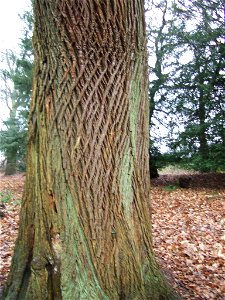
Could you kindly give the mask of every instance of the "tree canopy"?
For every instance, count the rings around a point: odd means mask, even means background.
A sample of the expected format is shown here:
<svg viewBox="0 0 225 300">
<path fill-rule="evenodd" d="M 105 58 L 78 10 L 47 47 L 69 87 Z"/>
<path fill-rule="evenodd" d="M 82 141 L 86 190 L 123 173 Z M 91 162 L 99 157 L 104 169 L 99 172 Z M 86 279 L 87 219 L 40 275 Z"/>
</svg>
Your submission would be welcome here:
<svg viewBox="0 0 225 300">
<path fill-rule="evenodd" d="M 225 63 L 224 59 L 225 43 L 224 29 L 225 25 L 224 14 L 224 3 L 219 1 L 196 0 L 198 1 L 176 1 L 172 2 L 166 1 L 154 3 L 154 9 L 161 13 L 161 23 L 150 28 L 150 50 L 155 56 L 155 63 L 151 65 L 152 79 L 150 85 L 150 99 L 152 104 L 152 137 L 156 139 L 156 131 L 155 123 L 164 123 L 168 133 L 163 142 L 168 147 L 170 152 L 176 160 L 201 171 L 213 171 L 225 169 L 224 160 L 224 127 L 225 95 L 224 91 L 225 73 Z"/>
</svg>

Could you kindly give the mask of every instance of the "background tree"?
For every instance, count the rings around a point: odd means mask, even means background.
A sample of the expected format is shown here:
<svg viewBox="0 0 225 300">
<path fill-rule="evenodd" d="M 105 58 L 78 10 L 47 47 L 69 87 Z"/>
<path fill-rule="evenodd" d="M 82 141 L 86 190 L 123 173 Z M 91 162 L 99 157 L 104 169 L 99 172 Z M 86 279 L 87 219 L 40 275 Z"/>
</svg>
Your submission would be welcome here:
<svg viewBox="0 0 225 300">
<path fill-rule="evenodd" d="M 147 14 L 148 18 L 148 45 L 149 57 L 150 79 L 149 91 L 150 111 L 150 130 L 151 134 L 150 153 L 150 169 L 151 177 L 153 178 L 158 176 L 157 169 L 162 166 L 161 163 L 160 145 L 166 144 L 165 139 L 168 139 L 167 135 L 168 131 L 160 130 L 162 128 L 168 128 L 168 116 L 170 109 L 170 104 L 168 98 L 167 100 L 168 93 L 171 89 L 171 79 L 172 73 L 176 72 L 177 60 L 174 60 L 172 52 L 176 56 L 180 55 L 174 51 L 178 45 L 174 41 L 174 25 L 175 19 L 172 14 L 172 8 L 170 2 L 166 1 L 147 1 L 149 5 Z"/>
<path fill-rule="evenodd" d="M 148 121 L 146 41 L 143 0 L 123 1 L 39 1 L 34 2 L 35 28 L 34 33 L 35 63 L 35 77 L 30 115 L 26 182 L 21 214 L 20 229 L 4 299 L 140 299 L 174 299 L 157 266 L 152 251 L 149 192 L 148 143 Z"/>
<path fill-rule="evenodd" d="M 7 68 L 1 70 L 0 74 L 2 83 L 1 90 L 1 100 L 8 109 L 9 111 L 9 117 L 3 122 L 4 127 L 0 132 L 0 149 L 3 153 L 6 159 L 6 164 L 5 175 L 11 175 L 15 173 L 18 167 L 24 169 L 25 165 L 25 154 L 27 131 L 27 124 L 28 110 L 30 101 L 32 85 L 32 75 L 33 53 L 31 36 L 33 21 L 31 12 L 26 12 L 22 18 L 26 24 L 20 46 L 20 52 L 18 56 L 8 49 L 3 55 L 3 60 Z"/>
<path fill-rule="evenodd" d="M 160 2 L 157 9 L 166 13 L 162 14 L 162 25 L 156 25 L 155 46 L 153 47 L 156 57 L 156 62 L 152 70 L 155 77 L 152 81 L 154 101 L 155 110 L 153 118 L 153 124 L 157 120 L 163 120 L 165 125 L 168 129 L 167 145 L 172 149 L 173 153 L 184 162 L 199 170 L 204 171 L 215 170 L 219 168 L 225 169 L 224 161 L 215 158 L 224 153 L 223 149 L 224 123 L 224 42 L 224 4 L 220 1 L 183 1 L 175 2 L 170 6 Z M 166 79 L 166 81 L 159 80 L 159 78 Z M 154 138 L 154 126 L 152 130 Z M 223 153 L 218 154 L 218 150 Z M 165 76 L 159 76 L 160 73 Z"/>
<path fill-rule="evenodd" d="M 180 135 L 175 145 L 182 150 L 186 149 L 191 152 L 195 167 L 202 171 L 216 170 L 219 166 L 213 157 L 215 153 L 212 152 L 213 144 L 222 144 L 221 133 L 218 133 L 216 124 L 224 123 L 224 119 L 220 117 L 223 115 L 223 107 L 225 103 L 224 90 L 221 84 L 225 79 L 223 70 L 225 65 L 224 60 L 224 53 L 220 50 L 224 48 L 224 4 L 220 1 L 204 1 L 200 0 L 193 3 L 186 3 L 181 6 L 175 6 L 175 11 L 182 23 L 182 31 L 178 32 L 178 41 L 192 54 L 192 59 L 180 68 L 179 78 L 174 79 L 175 87 L 177 86 L 179 91 L 176 98 L 176 110 L 183 118 L 184 131 Z M 193 30 L 189 29 L 187 24 L 189 24 L 192 22 Z"/>
</svg>

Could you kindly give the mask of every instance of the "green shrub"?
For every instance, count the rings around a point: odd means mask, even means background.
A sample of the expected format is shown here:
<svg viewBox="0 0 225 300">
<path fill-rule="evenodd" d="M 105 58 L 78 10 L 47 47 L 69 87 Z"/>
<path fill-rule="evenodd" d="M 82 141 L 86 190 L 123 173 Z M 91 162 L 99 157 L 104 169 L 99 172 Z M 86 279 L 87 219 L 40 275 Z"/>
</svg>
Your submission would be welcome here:
<svg viewBox="0 0 225 300">
<path fill-rule="evenodd" d="M 0 203 L 5 203 L 3 204 L 8 203 L 12 200 L 13 195 L 11 191 L 7 191 L 8 190 L 4 191 L 1 191 L 0 194 Z"/>
<path fill-rule="evenodd" d="M 163 190 L 170 191 L 174 191 L 179 187 L 176 185 L 169 185 L 164 187 L 163 186 Z"/>
</svg>

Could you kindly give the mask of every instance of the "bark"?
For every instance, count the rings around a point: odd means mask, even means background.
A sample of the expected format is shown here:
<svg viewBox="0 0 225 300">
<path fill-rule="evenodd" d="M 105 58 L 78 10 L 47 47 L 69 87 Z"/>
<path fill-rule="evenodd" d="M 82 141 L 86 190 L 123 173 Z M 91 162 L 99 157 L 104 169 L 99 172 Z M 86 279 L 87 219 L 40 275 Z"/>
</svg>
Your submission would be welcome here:
<svg viewBox="0 0 225 300">
<path fill-rule="evenodd" d="M 152 248 L 149 189 L 148 148 L 148 113 L 146 71 L 146 45 L 143 1 L 60 0 L 56 1 L 34 0 L 35 28 L 34 36 L 35 60 L 35 76 L 31 109 L 27 163 L 27 174 L 21 214 L 20 228 L 10 274 L 3 299 L 41 299 L 61 299 L 65 300 L 90 299 L 173 299 L 173 295 L 162 277 L 154 258 Z"/>
</svg>

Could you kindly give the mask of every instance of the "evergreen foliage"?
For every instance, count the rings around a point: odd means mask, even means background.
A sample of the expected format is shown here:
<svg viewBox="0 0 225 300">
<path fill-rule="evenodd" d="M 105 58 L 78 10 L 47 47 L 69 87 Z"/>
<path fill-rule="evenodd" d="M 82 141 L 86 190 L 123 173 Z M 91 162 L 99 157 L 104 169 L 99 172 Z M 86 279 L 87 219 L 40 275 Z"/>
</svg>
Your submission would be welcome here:
<svg viewBox="0 0 225 300">
<path fill-rule="evenodd" d="M 153 76 L 150 87 L 150 99 L 152 104 L 152 137 L 157 142 L 157 129 L 155 125 L 158 120 L 166 126 L 168 133 L 166 142 L 170 153 L 167 157 L 174 157 L 183 164 L 204 172 L 225 170 L 223 155 L 225 151 L 225 96 L 224 92 L 225 74 L 225 39 L 224 30 L 225 26 L 224 13 L 224 4 L 220 1 L 198 0 L 194 1 L 174 1 L 170 7 L 167 1 L 160 2 L 155 8 L 161 13 L 161 24 L 156 24 L 154 29 L 150 29 L 150 36 L 154 36 L 154 43 L 150 43 L 150 50 L 155 53 L 155 63 L 151 69 Z"/>
<path fill-rule="evenodd" d="M 25 25 L 24 33 L 19 46 L 20 50 L 19 56 L 10 50 L 3 54 L 3 59 L 6 65 L 5 69 L 0 70 L 0 74 L 3 85 L 1 89 L 1 101 L 8 107 L 9 115 L 7 119 L 3 122 L 4 127 L 0 132 L 0 151 L 4 154 L 6 161 L 6 167 L 5 174 L 10 175 L 15 173 L 16 169 L 23 170 L 25 169 L 25 155 L 27 132 L 27 120 L 32 87 L 32 77 L 33 55 L 32 42 L 31 37 L 33 20 L 31 12 L 27 12 L 21 17 L 24 21 Z"/>
</svg>

